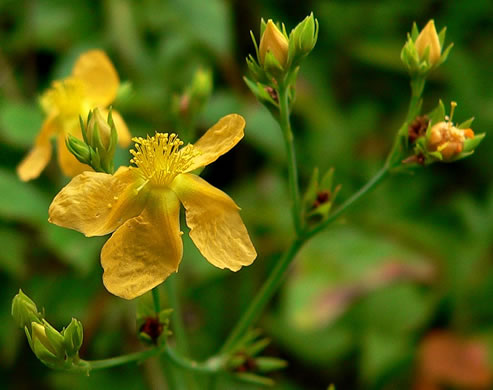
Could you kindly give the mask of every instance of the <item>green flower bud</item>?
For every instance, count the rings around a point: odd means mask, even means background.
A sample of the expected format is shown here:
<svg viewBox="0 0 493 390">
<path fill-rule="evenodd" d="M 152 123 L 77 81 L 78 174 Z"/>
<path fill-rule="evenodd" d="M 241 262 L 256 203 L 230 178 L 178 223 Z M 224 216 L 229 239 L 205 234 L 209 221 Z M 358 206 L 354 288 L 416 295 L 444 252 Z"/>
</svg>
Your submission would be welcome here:
<svg viewBox="0 0 493 390">
<path fill-rule="evenodd" d="M 70 134 L 69 134 L 66 140 L 66 145 L 68 149 L 80 162 L 84 164 L 91 165 L 91 148 L 83 141 L 77 138 Z"/>
<path fill-rule="evenodd" d="M 67 356 L 70 357 L 77 356 L 83 340 L 83 330 L 82 323 L 73 317 L 71 322 L 66 329 L 62 332 L 63 334 L 65 349 Z"/>
<path fill-rule="evenodd" d="M 11 313 L 14 319 L 17 323 L 20 328 L 30 327 L 33 322 L 38 323 L 42 323 L 42 315 L 38 311 L 36 304 L 26 295 L 20 289 L 19 292 L 13 299 L 12 304 Z"/>
<path fill-rule="evenodd" d="M 98 108 L 95 108 L 92 112 L 88 119 L 86 135 L 90 145 L 94 147 L 98 147 L 106 150 L 109 148 L 111 141 L 111 134 L 112 130 L 111 127 Z"/>
<path fill-rule="evenodd" d="M 63 336 L 44 320 L 43 324 L 35 322 L 31 323 L 32 333 L 30 336 L 30 344 L 33 351 L 38 358 L 44 363 L 50 366 L 60 367 L 65 364 L 65 353 L 63 341 Z M 29 339 L 29 333 L 27 330 L 26 333 Z"/>
<path fill-rule="evenodd" d="M 309 54 L 313 49 L 317 41 L 318 35 L 318 21 L 314 17 L 313 13 L 308 16 L 293 29 L 290 35 L 289 40 L 290 46 L 289 50 L 293 63 L 297 65 L 299 61 Z"/>
<path fill-rule="evenodd" d="M 188 95 L 189 95 L 191 101 L 198 101 L 201 106 L 210 96 L 212 92 L 213 83 L 212 76 L 212 72 L 208 69 L 198 69 L 195 73 L 192 81 Z"/>
</svg>

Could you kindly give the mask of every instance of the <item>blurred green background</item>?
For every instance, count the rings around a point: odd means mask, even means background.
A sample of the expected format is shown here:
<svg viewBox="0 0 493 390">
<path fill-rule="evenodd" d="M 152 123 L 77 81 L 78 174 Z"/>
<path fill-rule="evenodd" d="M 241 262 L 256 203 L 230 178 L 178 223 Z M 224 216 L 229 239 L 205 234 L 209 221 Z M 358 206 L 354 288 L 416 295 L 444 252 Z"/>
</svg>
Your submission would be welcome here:
<svg viewBox="0 0 493 390">
<path fill-rule="evenodd" d="M 68 76 L 77 55 L 90 48 L 103 48 L 111 58 L 122 80 L 131 83 L 131 91 L 114 103 L 135 135 L 174 129 L 173 100 L 185 90 L 198 67 L 213 70 L 214 92 L 198 123 L 197 136 L 222 116 L 235 111 L 247 118 L 245 141 L 203 171 L 202 177 L 229 193 L 238 203 L 260 257 L 253 265 L 235 274 L 213 268 L 201 256 L 185 234 L 184 258 L 177 278 L 193 359 L 204 359 L 216 351 L 292 236 L 283 144 L 279 128 L 244 86 L 245 57 L 254 51 L 248 31 L 258 34 L 260 17 L 283 21 L 289 30 L 313 10 L 320 23 L 319 42 L 301 70 L 293 119 L 302 185 L 306 185 L 314 165 L 323 171 L 335 166 L 335 182 L 342 184 L 339 201 L 357 190 L 382 164 L 396 131 L 405 116 L 409 96 L 408 77 L 398 57 L 414 20 L 421 27 L 433 17 L 438 29 L 447 26 L 447 41 L 455 44 L 448 61 L 431 76 L 425 92 L 424 111 L 434 108 L 439 98 L 458 101 L 455 119 L 460 122 L 475 115 L 474 131 L 488 133 L 493 126 L 493 4 L 489 1 L 326 1 L 118 0 L 69 2 L 60 0 L 1 0 L 0 5 L 0 213 L 0 385 L 14 389 L 125 389 L 160 388 L 162 380 L 158 361 L 92 373 L 90 377 L 54 372 L 41 365 L 30 351 L 23 332 L 15 327 L 10 315 L 10 301 L 20 287 L 35 300 L 58 329 L 77 316 L 84 324 L 85 336 L 82 358 L 100 359 L 139 349 L 135 333 L 135 304 L 112 296 L 103 287 L 98 255 L 104 239 L 92 238 L 48 224 L 47 209 L 53 197 L 67 181 L 53 162 L 37 181 L 21 183 L 14 170 L 33 142 L 43 119 L 37 98 L 52 80 Z M 288 368 L 274 376 L 277 389 L 326 389 L 332 382 L 340 389 L 492 389 L 493 349 L 493 138 L 488 134 L 474 156 L 453 164 L 437 164 L 409 175 L 391 177 L 335 225 L 304 247 L 284 284 L 258 324 L 272 341 L 267 353 L 290 361 Z M 222 389 L 256 389 L 231 377 L 221 377 L 217 385 Z M 128 151 L 119 152 L 119 163 L 128 164 Z"/>
</svg>

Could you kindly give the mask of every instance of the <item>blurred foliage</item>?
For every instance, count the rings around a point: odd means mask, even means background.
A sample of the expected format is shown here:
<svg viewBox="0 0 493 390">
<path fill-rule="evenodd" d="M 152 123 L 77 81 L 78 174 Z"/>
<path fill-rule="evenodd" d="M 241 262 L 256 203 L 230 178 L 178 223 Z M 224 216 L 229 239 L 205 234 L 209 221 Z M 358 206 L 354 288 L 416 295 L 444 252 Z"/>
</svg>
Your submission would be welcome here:
<svg viewBox="0 0 493 390">
<path fill-rule="evenodd" d="M 447 63 L 431 76 L 425 92 L 424 111 L 435 106 L 439 98 L 458 101 L 457 122 L 475 115 L 474 131 L 488 133 L 493 127 L 493 4 L 489 1 L 452 2 L 423 0 L 413 2 L 323 1 L 296 2 L 200 0 L 117 0 L 68 2 L 59 0 L 0 1 L 0 279 L 2 286 L 0 294 L 0 383 L 19 389 L 159 388 L 163 381 L 158 361 L 112 369 L 83 377 L 49 371 L 37 361 L 10 317 L 10 301 L 20 287 L 50 312 L 55 326 L 67 323 L 73 315 L 83 321 L 85 332 L 82 356 L 89 359 L 103 358 L 138 349 L 134 304 L 113 297 L 103 289 L 98 261 L 102 240 L 52 226 L 47 221 L 48 206 L 55 193 L 67 182 L 53 162 L 38 181 L 20 183 L 14 170 L 31 145 L 43 119 L 37 98 L 53 79 L 67 76 L 78 54 L 89 48 L 103 48 L 112 59 L 128 90 L 114 103 L 135 136 L 158 130 L 177 130 L 171 103 L 186 90 L 197 68 L 212 69 L 215 87 L 210 101 L 197 123 L 197 136 L 222 116 L 235 111 L 247 119 L 246 138 L 240 145 L 203 172 L 205 179 L 227 191 L 242 208 L 242 215 L 260 255 L 254 265 L 235 274 L 213 268 L 203 259 L 185 234 L 185 257 L 177 278 L 194 359 L 206 358 L 216 351 L 288 242 L 291 232 L 283 146 L 277 125 L 249 93 L 241 78 L 246 70 L 244 58 L 253 51 L 248 30 L 257 34 L 260 17 L 282 20 L 289 29 L 313 10 L 320 23 L 319 43 L 302 68 L 293 115 L 302 185 L 306 185 L 315 164 L 323 172 L 335 166 L 335 182 L 343 185 L 337 200 L 347 198 L 375 172 L 386 156 L 394 134 L 405 115 L 409 96 L 408 77 L 398 55 L 414 20 L 422 27 L 432 17 L 439 29 L 447 25 L 447 41 L 455 44 Z M 458 338 L 477 340 L 484 349 L 493 353 L 493 267 L 493 152 L 493 138 L 488 135 L 473 157 L 451 165 L 437 164 L 410 175 L 393 177 L 371 194 L 337 224 L 310 242 L 301 252 L 286 282 L 259 325 L 273 341 L 268 354 L 287 360 L 290 366 L 274 378 L 279 389 L 323 389 L 334 383 L 338 389 L 405 389 L 424 382 L 422 340 L 435 329 L 447 330 Z M 223 376 L 217 380 L 220 389 L 256 389 Z M 462 389 L 474 384 L 454 382 L 453 375 L 444 382 Z M 129 153 L 120 150 L 117 162 L 127 164 Z M 485 358 L 488 371 L 493 368 L 493 358 Z M 165 375 L 180 375 L 165 369 Z"/>
</svg>

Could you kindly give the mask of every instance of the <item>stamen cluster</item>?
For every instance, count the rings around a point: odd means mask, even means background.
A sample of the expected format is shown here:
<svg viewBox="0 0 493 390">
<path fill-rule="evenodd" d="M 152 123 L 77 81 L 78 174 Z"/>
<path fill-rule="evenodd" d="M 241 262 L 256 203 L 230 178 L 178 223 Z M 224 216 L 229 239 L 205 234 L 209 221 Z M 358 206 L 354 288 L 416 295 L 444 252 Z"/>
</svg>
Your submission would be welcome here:
<svg viewBox="0 0 493 390">
<path fill-rule="evenodd" d="M 135 164 L 144 178 L 155 186 L 164 186 L 169 185 L 178 174 L 185 172 L 190 165 L 193 158 L 198 154 L 190 144 L 180 149 L 183 143 L 175 133 L 157 133 L 152 137 L 143 138 L 141 137 L 132 138 L 135 143 L 135 150 L 129 151 L 133 156 L 131 163 Z"/>
<path fill-rule="evenodd" d="M 56 110 L 59 114 L 68 116 L 73 115 L 77 116 L 80 114 L 84 98 L 84 85 L 80 80 L 72 78 L 54 82 L 52 86 L 43 96 L 41 102 L 43 107 L 47 112 Z"/>
</svg>

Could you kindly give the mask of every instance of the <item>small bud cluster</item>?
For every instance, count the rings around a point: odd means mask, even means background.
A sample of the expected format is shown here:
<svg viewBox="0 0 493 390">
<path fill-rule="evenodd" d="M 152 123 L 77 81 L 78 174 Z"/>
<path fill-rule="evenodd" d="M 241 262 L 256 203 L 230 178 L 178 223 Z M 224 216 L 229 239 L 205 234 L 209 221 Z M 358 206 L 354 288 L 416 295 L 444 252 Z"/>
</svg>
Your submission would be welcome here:
<svg viewBox="0 0 493 390">
<path fill-rule="evenodd" d="M 110 109 L 107 119 L 105 119 L 100 110 L 96 108 L 90 111 L 86 123 L 80 117 L 80 123 L 83 139 L 83 141 L 71 135 L 67 138 L 66 143 L 68 150 L 82 163 L 91 166 L 95 171 L 100 172 L 113 173 L 114 168 L 113 161 L 114 156 L 118 139 L 117 133 Z"/>
<path fill-rule="evenodd" d="M 275 357 L 259 356 L 270 343 L 270 339 L 262 338 L 259 330 L 253 330 L 248 333 L 231 354 L 226 364 L 228 370 L 234 372 L 237 377 L 243 381 L 257 385 L 273 385 L 274 383 L 271 378 L 264 375 L 284 368 L 288 365 L 285 360 Z"/>
<path fill-rule="evenodd" d="M 317 41 L 318 33 L 318 20 L 311 13 L 288 34 L 284 25 L 276 25 L 270 18 L 266 23 L 262 18 L 260 33 L 260 44 L 258 45 L 252 32 L 251 34 L 256 52 L 256 59 L 251 54 L 247 59 L 247 64 L 252 76 L 251 78 L 245 78 L 246 83 L 259 100 L 269 108 L 277 107 L 278 102 L 270 91 L 278 88 L 280 84 L 290 85 L 294 83 L 302 60 L 312 51 Z"/>
<path fill-rule="evenodd" d="M 79 360 L 79 352 L 83 339 L 83 330 L 81 322 L 73 317 L 69 325 L 60 332 L 50 325 L 38 310 L 36 304 L 20 290 L 14 298 L 12 302 L 12 315 L 20 328 L 24 329 L 30 346 L 32 350 L 38 359 L 50 368 L 61 369 L 66 369 L 78 364 Z"/>
<path fill-rule="evenodd" d="M 317 222 L 321 219 L 327 218 L 337 195 L 340 189 L 340 185 L 333 188 L 333 181 L 334 169 L 332 168 L 327 171 L 323 176 L 321 180 L 319 178 L 319 172 L 318 168 L 315 168 L 304 196 L 304 212 L 308 218 Z"/>
</svg>

